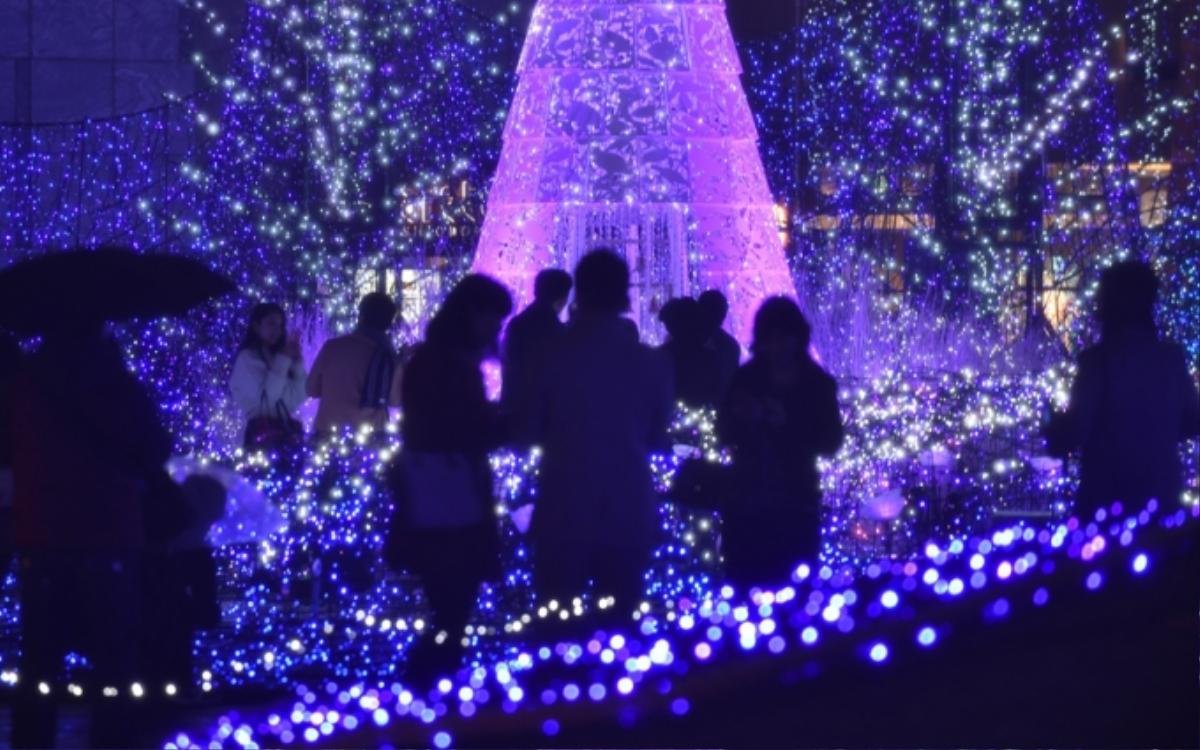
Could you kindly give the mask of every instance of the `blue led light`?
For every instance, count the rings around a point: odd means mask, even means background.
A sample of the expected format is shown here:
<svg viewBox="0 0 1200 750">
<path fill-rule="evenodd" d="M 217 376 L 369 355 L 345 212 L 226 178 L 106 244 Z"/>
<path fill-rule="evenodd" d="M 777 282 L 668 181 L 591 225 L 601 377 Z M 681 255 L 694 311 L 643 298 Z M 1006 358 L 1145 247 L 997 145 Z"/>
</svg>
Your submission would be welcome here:
<svg viewBox="0 0 1200 750">
<path fill-rule="evenodd" d="M 926 626 L 918 631 L 917 638 L 918 643 L 923 646 L 926 647 L 932 646 L 937 640 L 937 631 L 932 627 Z"/>
</svg>

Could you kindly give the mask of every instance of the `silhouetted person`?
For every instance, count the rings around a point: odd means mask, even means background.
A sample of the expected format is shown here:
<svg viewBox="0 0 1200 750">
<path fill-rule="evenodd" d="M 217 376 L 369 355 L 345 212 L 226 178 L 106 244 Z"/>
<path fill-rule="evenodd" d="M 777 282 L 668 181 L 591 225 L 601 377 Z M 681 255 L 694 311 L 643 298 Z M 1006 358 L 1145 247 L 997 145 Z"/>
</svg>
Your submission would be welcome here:
<svg viewBox="0 0 1200 750">
<path fill-rule="evenodd" d="M 714 288 L 702 293 L 698 299 L 706 335 L 706 345 L 716 352 L 720 365 L 720 377 L 718 385 L 721 401 L 727 395 L 741 360 L 741 347 L 735 338 L 724 330 L 723 326 L 729 312 L 729 304 L 726 296 Z"/>
<path fill-rule="evenodd" d="M 11 560 L 12 534 L 11 524 L 12 508 L 12 431 L 10 426 L 12 405 L 12 390 L 21 365 L 22 353 L 15 340 L 0 332 L 0 576 L 6 575 Z"/>
<path fill-rule="evenodd" d="M 299 440 L 303 435 L 293 433 L 300 429 L 294 418 L 295 412 L 305 399 L 305 371 L 298 334 L 287 332 L 286 315 L 282 307 L 274 303 L 259 303 L 252 308 L 245 334 L 238 350 L 229 384 L 232 395 L 247 419 L 244 441 L 249 448 L 273 448 L 291 439 Z"/>
<path fill-rule="evenodd" d="M 387 424 L 389 407 L 399 404 L 400 367 L 389 333 L 397 312 L 395 302 L 387 294 L 376 292 L 366 295 L 359 303 L 357 328 L 350 334 L 331 339 L 323 345 L 314 362 L 307 381 L 307 395 L 320 400 L 314 424 L 314 433 L 322 434 L 349 427 L 356 428 L 365 424 L 381 429 Z"/>
<path fill-rule="evenodd" d="M 1100 343 L 1080 353 L 1077 375 L 1071 390 L 1069 411 L 1054 418 L 1047 430 L 1051 451 L 1060 454 L 1075 448 L 1082 448 L 1081 475 L 1077 502 L 1082 515 L 1089 516 L 1095 509 L 1113 501 L 1137 503 L 1153 497 L 1165 502 L 1175 502 L 1183 489 L 1178 442 L 1200 432 L 1200 401 L 1189 375 L 1183 350 L 1175 344 L 1159 339 L 1154 320 L 1158 283 L 1153 271 L 1143 263 L 1130 261 L 1117 264 L 1103 272 L 1099 293 Z"/>
<path fill-rule="evenodd" d="M 20 578 L 22 648 L 18 705 L 13 715 L 13 743 L 19 747 L 52 747 L 56 721 L 56 699 L 66 691 L 60 670 L 67 651 L 81 651 L 94 666 L 85 688 L 93 703 L 92 742 L 100 746 L 132 745 L 131 685 L 144 674 L 140 647 L 142 586 L 141 563 L 157 513 L 146 490 L 166 475 L 162 468 L 171 451 L 171 439 L 161 426 L 154 403 L 127 370 L 117 345 L 101 333 L 100 325 L 82 325 L 48 334 L 17 380 L 13 404 L 14 542 L 21 557 Z M 121 697 L 103 698 L 103 687 L 115 688 Z M 39 695 L 42 682 L 52 691 L 50 696 Z"/>
<path fill-rule="evenodd" d="M 146 581 L 147 592 L 145 645 L 150 655 L 148 672 L 152 686 L 174 685 L 177 694 L 186 695 L 195 690 L 192 666 L 192 643 L 198 630 L 216 628 L 221 621 L 217 597 L 217 572 L 212 550 L 206 539 L 211 527 L 225 515 L 227 496 L 223 485 L 211 476 L 190 476 L 182 485 L 181 496 L 189 511 L 189 524 L 165 545 L 152 550 L 147 562 Z"/>
<path fill-rule="evenodd" d="M 407 569 L 419 577 L 433 616 L 434 632 L 445 631 L 447 639 L 440 647 L 432 637 L 418 643 L 408 662 L 414 679 L 425 680 L 453 670 L 461 661 L 464 632 L 482 580 L 499 574 L 499 546 L 488 454 L 506 440 L 507 430 L 497 405 L 487 401 L 481 365 L 485 358 L 495 355 L 500 328 L 512 309 L 511 295 L 498 282 L 481 275 L 469 275 L 457 284 L 429 324 L 425 341 L 417 346 L 407 366 L 401 389 L 403 450 L 388 476 L 396 507 L 385 551 L 387 562 L 395 569 Z"/>
<path fill-rule="evenodd" d="M 668 301 L 661 310 L 658 316 L 668 333 L 670 339 L 659 348 L 671 361 L 674 374 L 674 390 L 676 399 L 690 406 L 717 407 L 723 397 L 721 363 L 717 351 L 707 345 L 708 333 L 699 303 L 690 298 L 676 298 Z"/>
<path fill-rule="evenodd" d="M 565 329 L 560 317 L 567 305 L 572 286 L 571 275 L 557 268 L 540 271 L 535 280 L 534 301 L 508 324 L 503 347 L 503 388 L 501 404 L 508 413 L 522 412 L 531 398 L 536 398 L 535 390 L 539 372 L 547 352 L 557 341 Z"/>
<path fill-rule="evenodd" d="M 737 371 L 728 399 L 718 415 L 719 437 L 733 450 L 739 497 L 733 498 L 723 517 L 722 547 L 730 580 L 742 585 L 767 584 L 784 578 L 799 560 L 815 560 L 820 550 L 820 495 L 816 457 L 835 453 L 844 441 L 835 381 L 808 355 L 811 327 L 794 301 L 776 296 L 765 301 L 754 318 L 752 358 Z"/>
<path fill-rule="evenodd" d="M 533 512 L 531 531 L 534 549 L 534 583 L 540 599 L 567 601 L 583 592 L 591 579 L 599 596 L 616 596 L 619 615 L 632 611 L 644 589 L 644 575 L 656 537 L 657 505 L 649 468 L 649 454 L 663 443 L 672 409 L 671 372 L 665 360 L 632 336 L 623 314 L 629 307 L 629 270 L 624 260 L 610 250 L 596 250 L 583 257 L 575 272 L 577 312 L 545 368 L 528 436 L 543 448 L 540 493 Z"/>
</svg>

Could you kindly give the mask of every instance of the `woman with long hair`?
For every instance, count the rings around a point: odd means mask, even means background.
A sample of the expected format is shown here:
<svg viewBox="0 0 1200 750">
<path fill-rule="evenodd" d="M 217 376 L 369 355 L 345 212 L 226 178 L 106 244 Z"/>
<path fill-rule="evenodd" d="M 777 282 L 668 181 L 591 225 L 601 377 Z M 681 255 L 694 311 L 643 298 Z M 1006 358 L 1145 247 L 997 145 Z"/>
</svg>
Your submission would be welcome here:
<svg viewBox="0 0 1200 750">
<path fill-rule="evenodd" d="M 796 303 L 785 297 L 766 299 L 756 315 L 753 330 L 752 358 L 737 371 L 728 397 L 718 416 L 718 433 L 733 451 L 739 496 L 725 511 L 722 538 L 729 578 L 740 585 L 767 584 L 784 579 L 799 560 L 813 561 L 818 554 L 820 538 L 820 493 L 816 463 L 817 456 L 833 454 L 842 445 L 843 433 L 835 380 L 813 359 L 809 351 L 811 327 Z"/>
<path fill-rule="evenodd" d="M 265 302 L 255 305 L 251 310 L 246 332 L 238 350 L 229 384 L 234 400 L 247 418 L 246 447 L 271 447 L 278 442 L 298 437 L 299 424 L 293 416 L 306 397 L 305 390 L 306 375 L 298 334 L 288 332 L 286 315 L 282 307 L 275 303 Z"/>
<path fill-rule="evenodd" d="M 481 582 L 499 573 L 499 545 L 488 453 L 504 444 L 508 433 L 497 404 L 487 401 L 481 365 L 485 359 L 496 356 L 500 328 L 513 309 L 512 297 L 502 285 L 485 275 L 468 275 L 452 290 L 428 327 L 425 341 L 416 348 L 406 368 L 401 388 L 403 450 L 388 477 L 396 507 L 385 551 L 388 565 L 417 574 L 432 612 L 435 635 L 420 642 L 409 658 L 410 674 L 417 680 L 431 679 L 456 668 L 462 658 L 464 634 Z"/>
</svg>

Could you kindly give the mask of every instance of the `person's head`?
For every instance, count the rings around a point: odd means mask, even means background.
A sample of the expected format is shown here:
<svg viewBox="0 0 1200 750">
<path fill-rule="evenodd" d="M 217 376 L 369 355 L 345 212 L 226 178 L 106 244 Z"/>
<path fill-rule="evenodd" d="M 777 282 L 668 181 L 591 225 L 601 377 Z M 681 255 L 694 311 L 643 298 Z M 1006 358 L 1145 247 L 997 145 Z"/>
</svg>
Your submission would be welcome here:
<svg viewBox="0 0 1200 750">
<path fill-rule="evenodd" d="M 575 296 L 579 309 L 584 312 L 620 315 L 630 308 L 629 290 L 630 276 L 628 265 L 622 257 L 609 248 L 598 248 L 586 254 L 579 262 L 575 271 L 576 292 Z"/>
<path fill-rule="evenodd" d="M 723 293 L 715 289 L 709 289 L 701 294 L 697 301 L 705 324 L 714 331 L 722 326 L 728 314 L 729 308 L 728 300 Z"/>
<path fill-rule="evenodd" d="M 1099 293 L 1099 318 L 1104 335 L 1123 329 L 1155 330 L 1154 313 L 1158 292 L 1158 279 L 1151 267 L 1144 262 L 1131 260 L 1117 263 L 1105 270 L 1101 277 Z"/>
<path fill-rule="evenodd" d="M 267 353 L 277 353 L 283 348 L 286 338 L 286 315 L 282 307 L 276 303 L 265 302 L 256 304 L 251 310 L 246 332 L 239 350 L 251 349 Z"/>
<path fill-rule="evenodd" d="M 376 332 L 385 332 L 390 329 L 394 321 L 397 310 L 394 300 L 388 295 L 382 292 L 373 292 L 364 296 L 360 301 L 358 309 L 358 327 L 364 330 Z"/>
<path fill-rule="evenodd" d="M 808 348 L 811 338 L 811 327 L 799 307 L 792 299 L 785 297 L 771 297 L 764 302 L 756 314 L 754 322 L 752 352 L 756 358 L 763 358 L 769 364 L 783 362 L 790 359 L 807 357 Z"/>
<path fill-rule="evenodd" d="M 512 296 L 504 286 L 490 277 L 479 274 L 470 274 L 462 279 L 450 292 L 429 324 L 426 339 L 430 345 L 462 350 L 477 356 L 485 356 L 497 349 L 499 335 L 504 321 L 511 313 L 513 308 Z"/>
<path fill-rule="evenodd" d="M 573 284 L 570 274 L 560 269 L 547 269 L 538 273 L 535 280 L 534 291 L 534 298 L 536 302 L 552 306 L 556 312 L 561 313 L 567 304 Z"/>
<path fill-rule="evenodd" d="M 700 304 L 696 301 L 689 297 L 673 298 L 665 303 L 657 316 L 666 329 L 672 341 L 683 342 L 693 341 L 700 337 L 703 330 Z"/>
</svg>

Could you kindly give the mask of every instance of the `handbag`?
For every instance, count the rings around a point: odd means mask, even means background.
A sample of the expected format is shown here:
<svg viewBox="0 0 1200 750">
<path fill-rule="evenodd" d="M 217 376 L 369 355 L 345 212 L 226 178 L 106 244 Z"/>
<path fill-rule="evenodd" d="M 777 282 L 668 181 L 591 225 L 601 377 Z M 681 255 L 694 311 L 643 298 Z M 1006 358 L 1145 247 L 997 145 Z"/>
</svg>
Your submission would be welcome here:
<svg viewBox="0 0 1200 750">
<path fill-rule="evenodd" d="M 276 401 L 274 415 L 263 413 L 250 419 L 247 425 L 244 437 L 244 445 L 248 450 L 268 450 L 299 445 L 303 440 L 304 434 L 303 425 L 291 416 L 281 401 Z M 263 398 L 264 408 L 266 403 L 266 396 L 264 392 Z M 262 412 L 269 411 L 265 407 Z"/>
</svg>

